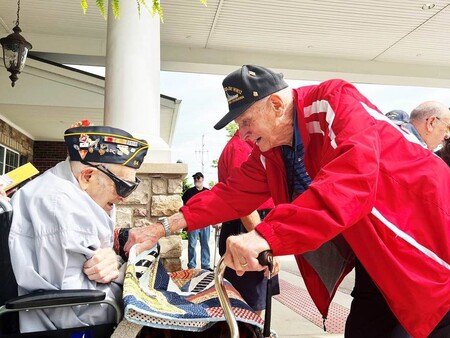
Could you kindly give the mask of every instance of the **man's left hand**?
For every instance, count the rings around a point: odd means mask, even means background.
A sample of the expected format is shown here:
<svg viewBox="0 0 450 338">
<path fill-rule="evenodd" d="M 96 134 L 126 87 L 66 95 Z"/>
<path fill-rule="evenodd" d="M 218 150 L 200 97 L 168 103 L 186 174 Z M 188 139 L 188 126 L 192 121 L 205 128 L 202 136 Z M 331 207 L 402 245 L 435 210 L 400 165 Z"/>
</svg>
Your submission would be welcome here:
<svg viewBox="0 0 450 338">
<path fill-rule="evenodd" d="M 94 256 L 85 262 L 83 269 L 83 271 L 87 276 L 91 280 L 104 284 L 109 283 L 115 279 L 119 276 L 119 266 L 118 257 L 112 248 L 102 248 L 97 250 L 96 249 Z"/>
</svg>

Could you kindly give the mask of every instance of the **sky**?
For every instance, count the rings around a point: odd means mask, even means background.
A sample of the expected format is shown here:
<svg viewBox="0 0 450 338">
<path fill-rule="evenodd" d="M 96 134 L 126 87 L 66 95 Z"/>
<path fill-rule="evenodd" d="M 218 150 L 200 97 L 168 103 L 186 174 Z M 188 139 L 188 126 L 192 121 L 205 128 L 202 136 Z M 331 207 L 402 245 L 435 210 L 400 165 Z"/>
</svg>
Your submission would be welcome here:
<svg viewBox="0 0 450 338">
<path fill-rule="evenodd" d="M 211 167 L 213 160 L 217 160 L 228 139 L 226 129 L 216 131 L 213 127 L 228 111 L 227 103 L 221 84 L 225 76 L 206 74 L 171 72 L 162 71 L 160 78 L 160 93 L 177 99 L 181 101 L 172 146 L 172 162 L 181 161 L 188 164 L 188 179 L 197 171 L 202 171 L 205 177 L 205 183 L 212 181 L 217 182 L 217 169 Z M 409 112 L 421 103 L 428 100 L 440 101 L 450 107 L 450 89 L 443 88 L 364 84 L 353 83 L 361 92 L 384 113 L 396 109 L 400 109 Z M 319 82 L 286 79 L 289 85 L 294 88 L 306 85 L 314 84 Z M 86 67 L 82 69 L 104 76 L 104 69 L 99 67 Z"/>
</svg>

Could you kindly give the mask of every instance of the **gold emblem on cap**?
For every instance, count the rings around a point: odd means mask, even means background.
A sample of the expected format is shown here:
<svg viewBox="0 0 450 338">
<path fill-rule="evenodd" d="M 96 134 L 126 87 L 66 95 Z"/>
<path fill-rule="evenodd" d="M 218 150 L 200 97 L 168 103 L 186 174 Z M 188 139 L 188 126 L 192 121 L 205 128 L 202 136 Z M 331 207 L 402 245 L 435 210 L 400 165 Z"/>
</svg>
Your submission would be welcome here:
<svg viewBox="0 0 450 338">
<path fill-rule="evenodd" d="M 258 92 L 254 91 L 253 92 L 253 96 L 256 97 L 258 96 Z"/>
</svg>

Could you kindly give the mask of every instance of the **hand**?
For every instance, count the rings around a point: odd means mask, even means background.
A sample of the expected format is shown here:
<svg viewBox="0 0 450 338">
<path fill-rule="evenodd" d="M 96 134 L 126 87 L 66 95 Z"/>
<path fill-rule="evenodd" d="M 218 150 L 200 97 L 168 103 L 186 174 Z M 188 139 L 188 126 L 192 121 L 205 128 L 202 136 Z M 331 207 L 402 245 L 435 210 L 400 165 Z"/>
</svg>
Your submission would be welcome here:
<svg viewBox="0 0 450 338">
<path fill-rule="evenodd" d="M 124 247 L 124 250 L 128 256 L 129 251 L 134 244 L 139 244 L 136 250 L 136 254 L 138 255 L 142 252 L 151 248 L 157 243 L 159 239 L 165 235 L 164 229 L 160 223 L 154 223 L 148 226 L 135 228 L 130 229 L 128 233 L 128 239 Z"/>
<path fill-rule="evenodd" d="M 83 271 L 89 279 L 99 283 L 103 283 L 104 284 L 109 283 L 115 279 L 119 276 L 119 266 L 118 257 L 112 248 L 102 248 L 96 250 L 94 256 L 87 260 L 84 265 Z"/>
<path fill-rule="evenodd" d="M 280 262 L 278 258 L 279 257 L 273 257 L 273 264 L 272 273 L 271 277 L 273 277 L 278 274 L 281 268 L 280 266 Z M 269 271 L 267 266 L 266 269 L 265 274 L 264 272 L 265 277 L 268 277 L 269 275 Z"/>
<path fill-rule="evenodd" d="M 266 268 L 260 265 L 257 258 L 260 252 L 271 249 L 266 240 L 253 230 L 245 234 L 236 236 L 232 236 L 227 239 L 227 248 L 224 257 L 224 261 L 227 266 L 235 270 L 237 275 L 241 276 L 246 271 L 260 271 Z"/>
</svg>

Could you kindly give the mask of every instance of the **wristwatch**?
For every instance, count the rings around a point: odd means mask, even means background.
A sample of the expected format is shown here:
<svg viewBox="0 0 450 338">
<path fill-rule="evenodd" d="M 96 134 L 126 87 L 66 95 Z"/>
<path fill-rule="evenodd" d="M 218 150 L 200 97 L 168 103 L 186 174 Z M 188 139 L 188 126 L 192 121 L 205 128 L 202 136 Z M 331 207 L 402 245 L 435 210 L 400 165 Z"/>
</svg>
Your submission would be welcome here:
<svg viewBox="0 0 450 338">
<path fill-rule="evenodd" d="M 165 237 L 170 236 L 171 234 L 169 222 L 167 217 L 160 217 L 159 219 L 158 217 L 158 222 L 161 223 L 164 229 L 165 233 Z"/>
</svg>

